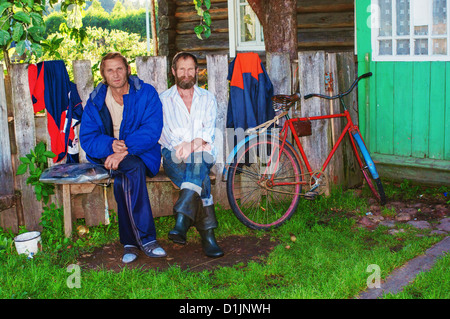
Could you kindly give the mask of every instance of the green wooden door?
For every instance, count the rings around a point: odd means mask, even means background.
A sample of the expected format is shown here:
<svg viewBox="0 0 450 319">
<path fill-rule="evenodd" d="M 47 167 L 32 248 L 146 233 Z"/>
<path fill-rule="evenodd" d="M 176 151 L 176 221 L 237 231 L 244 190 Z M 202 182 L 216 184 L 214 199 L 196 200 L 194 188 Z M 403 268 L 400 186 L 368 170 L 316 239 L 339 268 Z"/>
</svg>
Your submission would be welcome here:
<svg viewBox="0 0 450 319">
<path fill-rule="evenodd" d="M 373 75 L 369 81 L 362 81 L 359 87 L 359 105 L 360 127 L 370 151 L 382 172 L 386 176 L 398 179 L 408 178 L 413 180 L 443 184 L 450 184 L 450 62 L 447 56 L 416 57 L 412 43 L 419 48 L 416 40 L 411 36 L 409 49 L 412 51 L 409 56 L 380 56 L 377 46 L 382 44 L 374 41 L 371 27 L 375 23 L 380 24 L 380 19 L 373 19 L 373 15 L 381 8 L 370 7 L 377 3 L 370 0 L 359 0 L 355 2 L 356 16 L 356 42 L 359 74 L 371 71 Z M 399 48 L 401 41 L 392 36 L 390 44 L 386 46 L 390 52 Z M 390 4 L 395 14 L 395 9 L 400 10 L 396 0 L 381 0 Z M 394 20 L 390 27 L 391 34 L 397 34 L 393 25 L 400 26 L 400 22 Z M 435 40 L 430 37 L 430 45 L 443 44 L 444 40 Z M 439 0 L 430 0 L 434 11 Z M 389 12 L 386 8 L 382 8 L 383 12 Z M 374 59 L 374 54 L 379 57 Z"/>
</svg>

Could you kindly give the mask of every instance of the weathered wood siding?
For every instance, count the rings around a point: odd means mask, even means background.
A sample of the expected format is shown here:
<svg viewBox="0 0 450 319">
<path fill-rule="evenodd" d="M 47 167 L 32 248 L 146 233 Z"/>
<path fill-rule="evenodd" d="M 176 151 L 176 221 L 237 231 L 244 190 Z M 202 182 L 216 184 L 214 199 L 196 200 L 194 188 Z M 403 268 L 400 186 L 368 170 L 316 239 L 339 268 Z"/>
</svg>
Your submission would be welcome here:
<svg viewBox="0 0 450 319">
<path fill-rule="evenodd" d="M 199 40 L 194 32 L 194 27 L 199 24 L 200 19 L 191 0 L 159 0 L 160 46 L 160 54 L 172 57 L 177 51 L 188 51 L 197 55 L 201 64 L 206 64 L 206 54 L 229 54 L 229 40 L 228 7 L 227 0 L 211 0 L 212 33 L 209 39 Z M 351 51 L 354 47 L 354 0 L 319 0 L 315 1 L 303 0 L 297 0 L 298 49 L 301 51 L 312 50 L 339 51 Z"/>
</svg>

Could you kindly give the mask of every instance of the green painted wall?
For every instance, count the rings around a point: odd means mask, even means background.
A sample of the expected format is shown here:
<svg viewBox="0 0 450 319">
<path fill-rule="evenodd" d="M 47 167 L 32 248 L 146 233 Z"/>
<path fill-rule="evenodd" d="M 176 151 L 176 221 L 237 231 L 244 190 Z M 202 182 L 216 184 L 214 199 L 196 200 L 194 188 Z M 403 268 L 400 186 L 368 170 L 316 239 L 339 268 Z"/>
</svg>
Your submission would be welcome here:
<svg viewBox="0 0 450 319">
<path fill-rule="evenodd" d="M 370 0 L 356 0 L 355 4 L 356 16 L 356 41 L 359 75 L 369 71 L 374 74 L 369 81 L 361 81 L 359 87 L 359 105 L 360 127 L 369 148 L 375 159 L 383 164 L 397 166 L 397 170 L 401 173 L 401 167 L 426 168 L 437 170 L 438 175 L 443 172 L 450 172 L 450 62 L 435 61 L 431 62 L 375 62 L 371 60 L 372 49 L 371 44 L 370 13 Z M 430 179 L 419 175 L 426 174 L 418 171 L 418 180 Z M 436 179 L 450 178 L 444 175 Z"/>
</svg>

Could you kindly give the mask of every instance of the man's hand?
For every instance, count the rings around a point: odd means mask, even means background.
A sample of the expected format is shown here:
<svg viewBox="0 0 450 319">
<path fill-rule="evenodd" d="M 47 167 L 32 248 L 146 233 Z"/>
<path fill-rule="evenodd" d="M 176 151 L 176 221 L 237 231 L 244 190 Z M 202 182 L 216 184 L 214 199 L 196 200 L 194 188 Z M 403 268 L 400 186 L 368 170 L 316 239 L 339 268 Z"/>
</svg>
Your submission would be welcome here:
<svg viewBox="0 0 450 319">
<path fill-rule="evenodd" d="M 116 153 L 121 153 L 127 151 L 128 148 L 123 140 L 114 140 L 112 144 L 112 148 L 115 154 Z"/>
<path fill-rule="evenodd" d="M 177 158 L 180 159 L 185 160 L 191 153 L 201 151 L 209 151 L 211 150 L 211 146 L 201 138 L 197 138 L 189 142 L 183 142 L 175 147 L 176 153 Z"/>
<path fill-rule="evenodd" d="M 120 163 L 125 157 L 127 154 L 128 156 L 128 151 L 124 151 L 126 152 L 114 153 L 108 156 L 104 164 L 104 165 L 106 169 L 110 169 L 117 170 Z"/>
</svg>

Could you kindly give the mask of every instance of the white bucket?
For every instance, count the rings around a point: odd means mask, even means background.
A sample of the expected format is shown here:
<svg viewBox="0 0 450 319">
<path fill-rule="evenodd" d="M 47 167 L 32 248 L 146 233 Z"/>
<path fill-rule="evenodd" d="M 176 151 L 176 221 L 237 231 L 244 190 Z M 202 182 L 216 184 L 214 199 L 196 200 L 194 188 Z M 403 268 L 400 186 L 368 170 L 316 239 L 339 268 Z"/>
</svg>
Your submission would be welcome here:
<svg viewBox="0 0 450 319">
<path fill-rule="evenodd" d="M 26 254 L 30 256 L 28 257 L 31 257 L 39 251 L 42 250 L 41 239 L 41 233 L 37 231 L 30 231 L 32 232 L 27 232 L 19 235 L 14 238 L 15 246 L 18 253 L 19 254 Z"/>
</svg>

